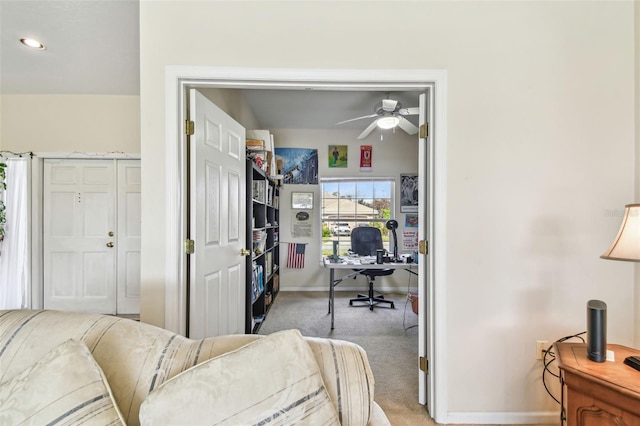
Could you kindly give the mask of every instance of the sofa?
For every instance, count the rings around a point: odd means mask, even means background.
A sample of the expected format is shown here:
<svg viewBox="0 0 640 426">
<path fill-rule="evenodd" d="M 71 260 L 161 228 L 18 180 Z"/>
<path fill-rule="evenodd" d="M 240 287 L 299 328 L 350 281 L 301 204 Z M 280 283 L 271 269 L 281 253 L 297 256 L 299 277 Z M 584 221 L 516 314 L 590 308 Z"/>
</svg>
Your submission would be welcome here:
<svg viewBox="0 0 640 426">
<path fill-rule="evenodd" d="M 0 424 L 183 425 L 210 424 L 230 425 L 245 424 L 390 425 L 388 419 L 374 399 L 374 380 L 365 351 L 356 344 L 338 340 L 304 337 L 296 330 L 287 330 L 266 336 L 250 335 L 231 335 L 192 340 L 160 328 L 129 319 L 103 315 L 44 310 L 0 310 Z"/>
</svg>

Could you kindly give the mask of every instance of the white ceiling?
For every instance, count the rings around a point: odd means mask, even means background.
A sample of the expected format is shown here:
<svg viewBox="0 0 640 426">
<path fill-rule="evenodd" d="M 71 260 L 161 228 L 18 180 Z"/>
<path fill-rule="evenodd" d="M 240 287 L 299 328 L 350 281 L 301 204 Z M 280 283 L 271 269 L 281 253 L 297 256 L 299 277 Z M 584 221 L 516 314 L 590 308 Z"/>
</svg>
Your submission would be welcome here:
<svg viewBox="0 0 640 426">
<path fill-rule="evenodd" d="M 0 0 L 0 22 L 1 42 L 0 46 L 1 94 L 90 94 L 139 95 L 139 5 L 137 0 L 111 1 L 81 0 L 77 1 L 37 0 Z M 37 51 L 26 48 L 18 40 L 24 37 L 35 38 L 44 43 L 47 50 Z"/>
<path fill-rule="evenodd" d="M 139 95 L 139 0 L 79 0 L 69 1 L 47 0 L 0 0 L 0 93 L 5 94 L 66 94 Z M 337 122 L 373 113 L 375 105 L 386 97 L 384 92 L 266 90 L 244 90 L 245 95 L 259 122 L 264 128 L 332 129 Z M 406 107 L 417 106 L 418 93 L 414 92 L 394 92 L 389 97 L 398 100 Z M 18 42 L 21 37 L 36 38 L 46 45 L 45 51 L 32 51 Z M 339 126 L 342 128 L 364 128 L 374 119 L 364 119 Z M 415 124 L 415 117 L 406 117 Z"/>
</svg>

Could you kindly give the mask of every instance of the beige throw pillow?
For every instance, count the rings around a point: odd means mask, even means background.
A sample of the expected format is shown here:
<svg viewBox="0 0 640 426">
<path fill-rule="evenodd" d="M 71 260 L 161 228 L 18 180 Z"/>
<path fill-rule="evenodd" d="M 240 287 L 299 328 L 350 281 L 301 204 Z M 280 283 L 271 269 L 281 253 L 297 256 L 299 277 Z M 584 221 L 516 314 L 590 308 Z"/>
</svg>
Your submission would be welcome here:
<svg viewBox="0 0 640 426">
<path fill-rule="evenodd" d="M 287 425 L 292 424 L 321 425 L 339 425 L 337 413 L 325 389 L 317 363 L 307 343 L 298 330 L 288 330 L 272 334 L 234 351 L 209 360 L 191 368 L 166 382 L 151 393 L 141 406 L 140 419 L 142 425 L 227 425 L 250 424 Z"/>
<path fill-rule="evenodd" d="M 124 425 L 125 423 L 116 405 L 103 373 L 84 343 L 73 340 L 69 340 L 52 350 L 42 359 L 31 367 L 7 381 L 0 384 L 0 425 L 7 425 L 84 424 L 93 425 Z"/>
</svg>

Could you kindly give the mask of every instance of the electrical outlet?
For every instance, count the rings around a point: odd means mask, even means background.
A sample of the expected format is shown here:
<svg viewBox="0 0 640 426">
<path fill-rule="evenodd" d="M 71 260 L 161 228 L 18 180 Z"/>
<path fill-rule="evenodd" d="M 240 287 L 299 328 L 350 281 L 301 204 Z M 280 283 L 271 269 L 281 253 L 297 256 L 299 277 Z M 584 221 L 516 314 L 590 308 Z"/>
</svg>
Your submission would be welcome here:
<svg viewBox="0 0 640 426">
<path fill-rule="evenodd" d="M 536 355 L 538 360 L 542 360 L 544 357 L 544 355 L 549 346 L 548 341 L 537 341 L 536 344 L 536 352 L 537 350 Z"/>
</svg>

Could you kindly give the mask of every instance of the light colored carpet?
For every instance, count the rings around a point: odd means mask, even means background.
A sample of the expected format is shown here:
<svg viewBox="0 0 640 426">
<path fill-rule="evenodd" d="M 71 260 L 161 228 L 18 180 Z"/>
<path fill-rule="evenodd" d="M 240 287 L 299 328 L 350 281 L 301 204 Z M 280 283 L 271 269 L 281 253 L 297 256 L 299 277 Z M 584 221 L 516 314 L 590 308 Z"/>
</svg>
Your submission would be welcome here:
<svg viewBox="0 0 640 426">
<path fill-rule="evenodd" d="M 395 302 L 395 309 L 380 307 L 371 311 L 366 307 L 349 307 L 349 299 L 356 296 L 350 292 L 336 292 L 335 301 L 335 330 L 330 330 L 330 314 L 328 314 L 328 292 L 287 292 L 281 291 L 278 296 L 258 334 L 267 334 L 281 330 L 296 328 L 305 336 L 339 339 L 356 343 L 363 347 L 367 353 L 375 380 L 375 399 L 385 412 L 393 426 L 436 425 L 427 412 L 426 407 L 418 403 L 418 337 L 417 318 L 407 300 L 407 294 L 386 294 L 385 297 Z M 457 425 L 461 426 L 479 426 L 477 425 Z"/>
<path fill-rule="evenodd" d="M 328 292 L 280 292 L 259 333 L 266 334 L 285 329 L 298 328 L 304 336 L 323 337 L 351 341 L 363 347 L 367 353 L 376 383 L 375 390 L 375 399 L 385 412 L 393 425 L 429 425 L 433 423 L 425 407 L 418 403 L 418 342 L 417 315 L 412 312 L 410 304 L 406 305 L 406 294 L 388 294 L 384 297 L 395 301 L 395 309 L 380 307 L 371 311 L 366 307 L 350 307 L 348 300 L 356 295 L 350 292 L 336 292 L 335 329 L 330 330 L 330 316 L 328 312 Z"/>
</svg>

